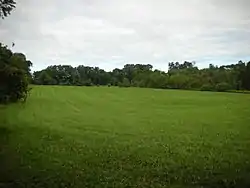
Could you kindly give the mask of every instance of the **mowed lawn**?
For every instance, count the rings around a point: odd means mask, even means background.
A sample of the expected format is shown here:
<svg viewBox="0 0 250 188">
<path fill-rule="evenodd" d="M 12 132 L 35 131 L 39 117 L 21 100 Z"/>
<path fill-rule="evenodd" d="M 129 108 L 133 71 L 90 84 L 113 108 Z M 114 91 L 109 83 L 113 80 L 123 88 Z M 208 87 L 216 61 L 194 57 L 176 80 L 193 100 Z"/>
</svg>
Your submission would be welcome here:
<svg viewBox="0 0 250 188">
<path fill-rule="evenodd" d="M 80 187 L 181 187 L 250 187 L 250 95 L 244 94 L 172 90 L 162 90 L 131 88 L 85 87 L 34 86 L 30 96 L 25 104 L 13 104 L 6 107 L 0 107 L 0 187 L 42 187 Z"/>
</svg>

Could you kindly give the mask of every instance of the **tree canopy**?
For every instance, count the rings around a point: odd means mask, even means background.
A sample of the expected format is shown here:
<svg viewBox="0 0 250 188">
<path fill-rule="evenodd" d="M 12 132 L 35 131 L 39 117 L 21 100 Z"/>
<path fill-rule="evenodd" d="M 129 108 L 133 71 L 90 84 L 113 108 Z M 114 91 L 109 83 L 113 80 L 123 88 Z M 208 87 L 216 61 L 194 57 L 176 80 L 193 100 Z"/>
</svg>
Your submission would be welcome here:
<svg viewBox="0 0 250 188">
<path fill-rule="evenodd" d="M 14 0 L 0 0 L 0 17 L 2 18 L 7 17 L 10 13 L 15 7 L 16 3 Z"/>
<path fill-rule="evenodd" d="M 33 83 L 41 85 L 76 85 L 80 86 L 105 85 L 109 85 L 125 87 L 138 87 L 161 88 L 184 89 L 209 90 L 219 91 L 234 90 L 250 90 L 250 62 L 246 63 L 240 61 L 236 64 L 221 66 L 220 67 L 210 64 L 209 68 L 199 69 L 195 66 L 195 62 L 184 61 L 183 63 L 175 62 L 170 62 L 168 72 L 157 70 L 153 70 L 153 66 L 149 64 L 145 65 L 141 64 L 127 64 L 121 69 L 116 68 L 112 71 L 108 72 L 97 67 L 90 67 L 81 65 L 77 67 L 73 67 L 69 65 L 60 65 L 50 66 L 43 70 L 34 72 L 33 77 Z"/>
<path fill-rule="evenodd" d="M 28 87 L 29 82 L 31 78 L 30 68 L 32 65 L 31 61 L 27 60 L 24 54 L 20 53 L 13 53 L 8 47 L 3 45 L 0 42 L 0 103 L 15 102 L 22 99 L 25 100 L 27 96 L 29 90 Z"/>
<path fill-rule="evenodd" d="M 15 102 L 21 100 L 26 100 L 27 95 L 29 90 L 28 85 L 32 79 L 30 71 L 30 68 L 32 65 L 31 61 L 27 60 L 25 55 L 21 53 L 14 53 L 5 45 L 0 42 L 0 103 Z M 0 0 L 0 18 L 4 19 L 4 18 L 8 16 L 15 7 L 16 3 L 14 0 Z M 12 43 L 12 47 L 15 45 Z"/>
</svg>

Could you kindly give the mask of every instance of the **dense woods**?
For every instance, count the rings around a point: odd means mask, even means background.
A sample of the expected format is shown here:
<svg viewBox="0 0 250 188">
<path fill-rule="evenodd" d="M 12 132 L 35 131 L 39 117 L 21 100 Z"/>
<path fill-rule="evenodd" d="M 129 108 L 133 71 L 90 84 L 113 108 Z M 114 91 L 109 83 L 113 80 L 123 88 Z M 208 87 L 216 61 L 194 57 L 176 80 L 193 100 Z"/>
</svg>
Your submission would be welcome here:
<svg viewBox="0 0 250 188">
<path fill-rule="evenodd" d="M 185 89 L 191 89 L 213 91 L 242 90 L 250 90 L 250 62 L 246 63 L 240 61 L 236 64 L 221 66 L 220 67 L 210 64 L 208 68 L 200 69 L 196 67 L 194 62 L 188 62 L 186 61 L 182 63 L 176 62 L 169 63 L 169 69 L 167 73 L 159 70 L 153 70 L 153 66 L 149 64 L 145 65 L 141 64 L 127 64 L 121 69 L 116 68 L 112 71 L 108 72 L 97 67 L 82 66 L 74 67 L 67 65 L 60 65 L 50 66 L 43 70 L 34 72 L 33 77 L 33 83 L 40 85 L 68 85 L 85 86 L 102 85 L 128 87 L 137 87 L 160 88 Z"/>
</svg>

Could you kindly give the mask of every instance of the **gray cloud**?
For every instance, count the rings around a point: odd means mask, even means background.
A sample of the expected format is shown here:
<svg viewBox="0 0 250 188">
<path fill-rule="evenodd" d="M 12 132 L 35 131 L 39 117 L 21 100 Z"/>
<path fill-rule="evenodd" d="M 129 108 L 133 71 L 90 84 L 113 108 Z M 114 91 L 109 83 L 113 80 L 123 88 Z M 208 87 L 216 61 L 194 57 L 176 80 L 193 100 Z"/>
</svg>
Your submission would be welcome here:
<svg viewBox="0 0 250 188">
<path fill-rule="evenodd" d="M 206 67 L 209 63 L 222 64 L 236 63 L 239 59 L 250 60 L 250 15 L 248 8 L 250 4 L 250 0 L 171 0 L 167 1 L 157 0 L 129 0 L 125 1 L 117 0 L 74 0 L 70 1 L 50 0 L 37 1 L 31 0 L 19 0 L 15 11 L 6 19 L 0 21 L 0 39 L 5 43 L 10 45 L 13 40 L 16 44 L 13 50 L 24 52 L 34 64 L 34 71 L 52 64 L 70 64 L 74 66 L 81 64 L 95 66 L 110 70 L 115 67 L 121 67 L 126 63 L 152 63 L 156 69 L 166 70 L 168 61 L 174 61 L 195 60 L 200 67 Z"/>
</svg>

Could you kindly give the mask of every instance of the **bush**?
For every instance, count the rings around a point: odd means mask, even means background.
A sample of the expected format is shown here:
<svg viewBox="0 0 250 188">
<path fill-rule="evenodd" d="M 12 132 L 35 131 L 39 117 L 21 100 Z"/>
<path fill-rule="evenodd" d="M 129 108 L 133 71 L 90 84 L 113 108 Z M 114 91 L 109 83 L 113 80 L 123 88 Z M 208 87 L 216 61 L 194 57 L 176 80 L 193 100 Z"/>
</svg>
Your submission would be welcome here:
<svg viewBox="0 0 250 188">
<path fill-rule="evenodd" d="M 12 70 L 12 72 L 11 73 L 5 72 L 1 70 L 0 73 L 2 78 L 5 77 L 7 81 L 5 82 L 1 82 L 0 85 L 0 103 L 3 103 L 16 102 L 19 100 L 26 100 L 26 98 L 28 94 L 29 89 L 28 88 L 28 80 L 25 74 L 22 70 Z"/>
<path fill-rule="evenodd" d="M 124 78 L 122 84 L 121 82 L 119 83 L 118 84 L 119 87 L 130 87 L 130 83 L 128 79 L 126 78 Z"/>
<path fill-rule="evenodd" d="M 93 84 L 89 78 L 88 80 L 84 81 L 83 84 L 85 86 L 93 86 Z"/>
<path fill-rule="evenodd" d="M 224 92 L 230 90 L 231 88 L 230 84 L 229 84 L 225 82 L 221 82 L 223 83 L 218 83 L 216 86 L 216 91 L 220 92 Z"/>
<path fill-rule="evenodd" d="M 33 64 L 29 61 L 27 61 L 25 55 L 24 55 L 20 53 L 13 53 L 6 47 L 8 46 L 3 46 L 0 42 L 0 103 L 4 103 L 15 102 L 21 100 L 25 101 L 27 97 L 29 90 L 28 83 L 29 85 L 30 70 L 30 66 Z"/>
<path fill-rule="evenodd" d="M 214 89 L 213 85 L 209 84 L 203 84 L 200 89 L 202 91 L 213 91 Z"/>
</svg>

